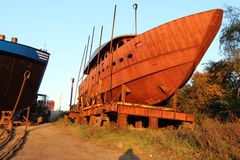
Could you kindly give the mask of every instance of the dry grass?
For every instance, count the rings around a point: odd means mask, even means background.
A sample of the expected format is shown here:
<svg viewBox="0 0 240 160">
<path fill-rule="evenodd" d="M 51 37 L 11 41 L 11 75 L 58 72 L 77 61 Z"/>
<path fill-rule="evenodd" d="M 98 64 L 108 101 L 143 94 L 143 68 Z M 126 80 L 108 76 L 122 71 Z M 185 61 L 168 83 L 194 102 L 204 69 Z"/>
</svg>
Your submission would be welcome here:
<svg viewBox="0 0 240 160">
<path fill-rule="evenodd" d="M 239 120 L 232 123 L 221 123 L 217 120 L 205 119 L 200 124 L 195 126 L 193 130 L 185 128 L 186 129 L 171 129 L 171 130 L 163 128 L 156 131 L 145 129 L 138 130 L 129 128 L 127 129 L 118 129 L 115 124 L 111 124 L 110 127 L 75 126 L 72 124 L 69 125 L 79 133 L 81 137 L 94 141 L 99 145 L 103 145 L 110 148 L 120 149 L 121 151 L 125 151 L 131 147 L 137 155 L 141 155 L 147 159 L 159 159 L 161 156 L 161 159 L 225 159 L 240 159 L 240 122 Z"/>
</svg>

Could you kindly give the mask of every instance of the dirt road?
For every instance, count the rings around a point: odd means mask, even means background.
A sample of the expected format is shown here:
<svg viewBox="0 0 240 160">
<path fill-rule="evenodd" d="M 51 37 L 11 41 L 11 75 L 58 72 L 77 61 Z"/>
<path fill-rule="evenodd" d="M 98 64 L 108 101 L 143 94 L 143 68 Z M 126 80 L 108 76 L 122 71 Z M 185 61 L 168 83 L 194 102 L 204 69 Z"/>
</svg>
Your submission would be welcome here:
<svg viewBox="0 0 240 160">
<path fill-rule="evenodd" d="M 120 151 L 112 150 L 108 148 L 104 148 L 97 145 L 93 143 L 81 138 L 77 133 L 70 129 L 63 126 L 58 125 L 54 123 L 51 123 L 38 126 L 30 127 L 29 130 L 26 141 L 22 148 L 17 153 L 13 158 L 13 160 L 133 160 L 140 160 L 136 155 L 133 155 L 130 149 L 127 154 L 125 153 L 121 153 Z"/>
</svg>

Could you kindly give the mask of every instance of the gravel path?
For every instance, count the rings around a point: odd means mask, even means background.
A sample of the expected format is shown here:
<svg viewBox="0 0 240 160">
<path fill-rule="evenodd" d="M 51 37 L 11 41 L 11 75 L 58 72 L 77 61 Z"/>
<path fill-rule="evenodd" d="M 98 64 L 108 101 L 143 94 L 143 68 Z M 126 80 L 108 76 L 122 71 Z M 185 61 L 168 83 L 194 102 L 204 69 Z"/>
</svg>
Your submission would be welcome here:
<svg viewBox="0 0 240 160">
<path fill-rule="evenodd" d="M 29 132 L 25 143 L 22 148 L 16 154 L 12 159 L 15 160 L 129 160 L 133 159 L 139 160 L 139 158 L 130 155 L 114 150 L 103 148 L 93 143 L 81 138 L 77 133 L 70 129 L 66 127 L 58 125 L 54 123 L 50 123 L 41 125 L 29 127 Z"/>
</svg>

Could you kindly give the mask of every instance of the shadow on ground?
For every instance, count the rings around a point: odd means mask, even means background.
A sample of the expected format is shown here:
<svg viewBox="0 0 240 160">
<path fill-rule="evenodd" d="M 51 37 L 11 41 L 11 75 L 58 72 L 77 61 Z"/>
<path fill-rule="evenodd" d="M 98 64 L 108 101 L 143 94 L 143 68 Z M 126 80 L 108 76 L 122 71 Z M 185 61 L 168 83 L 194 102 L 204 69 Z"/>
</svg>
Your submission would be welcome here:
<svg viewBox="0 0 240 160">
<path fill-rule="evenodd" d="M 134 153 L 132 148 L 129 148 L 124 154 L 120 156 L 118 160 L 140 160 L 140 158 L 136 155 Z"/>
</svg>

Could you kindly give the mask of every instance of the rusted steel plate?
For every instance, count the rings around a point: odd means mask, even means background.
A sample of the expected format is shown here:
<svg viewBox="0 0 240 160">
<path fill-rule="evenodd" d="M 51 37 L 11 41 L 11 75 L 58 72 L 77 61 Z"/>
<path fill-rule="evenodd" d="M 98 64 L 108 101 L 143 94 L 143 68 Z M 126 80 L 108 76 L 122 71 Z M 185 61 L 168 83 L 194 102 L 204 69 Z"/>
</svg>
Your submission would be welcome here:
<svg viewBox="0 0 240 160">
<path fill-rule="evenodd" d="M 100 54 L 101 54 L 102 60 L 99 67 L 96 67 L 96 57 L 91 60 L 90 67 L 90 71 L 85 79 L 79 87 L 79 99 L 86 93 L 87 99 L 93 98 L 100 93 L 107 93 L 107 102 L 117 102 L 118 100 L 119 93 L 121 93 L 121 85 L 124 84 L 130 89 L 130 93 L 126 97 L 127 102 L 151 105 L 155 105 L 168 98 L 187 82 L 216 35 L 221 25 L 223 12 L 222 10 L 216 9 L 181 18 L 159 26 L 137 36 L 133 35 L 117 37 L 113 41 L 113 46 L 116 48 L 112 54 L 108 54 L 110 42 L 102 46 Z M 101 90 L 99 88 L 98 68 L 100 68 L 100 79 L 102 83 Z M 120 43 L 123 43 L 120 48 Z M 115 65 L 112 64 L 113 61 Z"/>
<path fill-rule="evenodd" d="M 124 103 L 112 103 L 114 104 L 104 105 L 100 107 L 96 108 L 94 108 L 84 109 L 76 111 L 70 111 L 70 117 L 76 117 L 80 115 L 80 114 L 85 117 L 88 116 L 95 115 L 99 115 L 105 113 L 113 112 L 136 116 L 151 117 L 159 118 L 163 119 L 176 120 L 193 122 L 194 120 L 194 116 L 190 114 L 183 113 L 177 112 L 173 110 L 167 109 L 164 110 L 164 109 L 152 106 L 146 106 L 140 105 L 138 106 L 135 104 L 131 106 L 130 104 L 124 105 Z"/>
<path fill-rule="evenodd" d="M 140 116 L 149 117 L 153 117 L 165 119 L 174 120 L 189 121 L 193 122 L 194 120 L 194 116 L 190 114 L 175 112 L 177 111 L 172 111 L 156 109 L 143 108 L 134 106 L 135 107 L 120 105 L 119 104 L 117 113 L 122 113 L 130 115 Z"/>
</svg>

